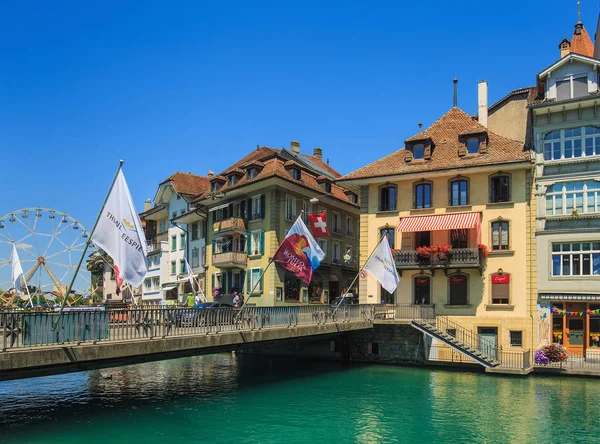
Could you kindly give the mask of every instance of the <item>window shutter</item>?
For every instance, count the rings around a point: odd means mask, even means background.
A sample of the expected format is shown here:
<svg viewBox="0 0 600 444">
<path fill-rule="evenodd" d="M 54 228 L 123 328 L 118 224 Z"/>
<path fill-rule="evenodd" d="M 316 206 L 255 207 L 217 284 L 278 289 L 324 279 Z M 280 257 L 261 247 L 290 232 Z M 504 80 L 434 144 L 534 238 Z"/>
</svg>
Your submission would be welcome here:
<svg viewBox="0 0 600 444">
<path fill-rule="evenodd" d="M 427 144 L 424 150 L 424 159 L 428 160 L 429 159 L 431 158 L 431 144 Z"/>
<path fill-rule="evenodd" d="M 404 233 L 403 231 L 402 235 L 401 244 L 401 250 L 411 250 L 413 249 L 413 245 L 414 233 Z"/>
<path fill-rule="evenodd" d="M 466 142 L 464 144 L 459 147 L 458 152 L 458 156 L 463 157 L 461 156 L 465 156 L 467 153 Z"/>
<path fill-rule="evenodd" d="M 251 245 L 252 243 L 252 235 L 250 231 L 246 237 L 247 247 L 247 254 L 249 257 L 252 253 Z"/>
<path fill-rule="evenodd" d="M 488 141 L 487 137 L 484 137 L 482 141 L 480 138 L 479 149 L 479 153 L 483 154 L 488 152 Z"/>
<path fill-rule="evenodd" d="M 260 200 L 260 217 L 263 218 L 265 217 L 265 195 L 261 195 Z"/>
<path fill-rule="evenodd" d="M 240 285 L 243 287 L 239 289 L 239 291 L 242 295 L 244 293 L 245 279 L 245 272 L 244 270 L 240 270 Z"/>
<path fill-rule="evenodd" d="M 215 274 L 212 274 L 212 281 L 211 294 L 212 292 L 212 291 L 215 287 Z"/>
<path fill-rule="evenodd" d="M 261 230 L 260 233 L 260 254 L 262 255 L 264 254 L 265 246 L 264 244 L 265 240 L 265 234 L 264 230 Z"/>
<path fill-rule="evenodd" d="M 261 294 L 263 291 L 263 287 L 264 275 L 263 278 L 260 279 L 259 290 Z M 260 270 L 259 268 L 259 276 L 261 276 L 263 271 L 262 267 Z"/>
<path fill-rule="evenodd" d="M 412 159 L 412 151 L 410 149 L 406 149 L 405 147 L 405 154 L 404 158 L 405 162 L 410 162 Z"/>
<path fill-rule="evenodd" d="M 231 292 L 233 284 L 233 279 L 232 272 L 231 270 L 227 272 L 228 278 L 229 279 L 227 279 L 229 283 L 230 288 L 229 289 Z"/>
<path fill-rule="evenodd" d="M 242 201 L 240 204 L 240 217 L 242 218 L 246 218 L 246 201 Z"/>
<path fill-rule="evenodd" d="M 227 284 L 227 273 L 223 273 L 221 274 L 222 282 L 221 295 L 226 294 Z"/>
<path fill-rule="evenodd" d="M 246 279 L 246 291 L 249 296 L 251 291 L 252 290 L 251 283 L 252 270 L 250 270 L 247 272 Z"/>
<path fill-rule="evenodd" d="M 253 217 L 252 212 L 252 199 L 248 199 L 247 202 L 247 218 L 250 220 L 252 220 Z"/>
</svg>

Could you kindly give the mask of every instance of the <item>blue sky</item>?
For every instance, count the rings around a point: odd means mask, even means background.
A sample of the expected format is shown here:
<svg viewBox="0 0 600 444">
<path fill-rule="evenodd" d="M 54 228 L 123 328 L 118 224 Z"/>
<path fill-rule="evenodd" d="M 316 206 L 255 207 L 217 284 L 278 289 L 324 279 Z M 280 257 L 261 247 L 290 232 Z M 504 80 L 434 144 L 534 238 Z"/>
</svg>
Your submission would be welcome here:
<svg viewBox="0 0 600 444">
<path fill-rule="evenodd" d="M 279 148 L 299 139 L 302 151 L 310 153 L 320 146 L 333 167 L 346 174 L 403 146 L 403 140 L 417 132 L 419 120 L 426 127 L 452 106 L 452 77 L 459 78 L 459 107 L 475 114 L 477 81 L 488 80 L 491 104 L 515 88 L 534 85 L 536 73 L 557 59 L 560 39 L 571 36 L 577 17 L 576 1 L 525 1 L 485 2 L 198 2 L 84 2 L 32 2 L 3 2 L 0 6 L 0 151 L 4 171 L 0 195 L 0 216 L 21 207 L 51 207 L 66 212 L 90 228 L 120 159 L 125 159 L 124 172 L 139 211 L 145 199 L 153 197 L 158 183 L 177 170 L 205 174 L 210 169 L 218 172 L 260 144 Z M 596 29 L 598 6 L 584 0 L 581 17 L 592 39 Z"/>
</svg>

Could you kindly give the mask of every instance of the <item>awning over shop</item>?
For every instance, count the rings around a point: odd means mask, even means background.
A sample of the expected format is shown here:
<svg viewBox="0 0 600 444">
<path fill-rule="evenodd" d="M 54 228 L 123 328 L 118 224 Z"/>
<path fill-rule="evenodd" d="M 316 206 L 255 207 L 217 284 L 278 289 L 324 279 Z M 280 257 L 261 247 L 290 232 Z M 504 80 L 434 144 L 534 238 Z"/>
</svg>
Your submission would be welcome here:
<svg viewBox="0 0 600 444">
<path fill-rule="evenodd" d="M 562 300 L 567 300 L 590 301 L 596 301 L 600 300 L 600 294 L 591 294 L 569 293 L 540 293 L 539 295 L 541 300 L 553 300 L 557 301 Z"/>
<path fill-rule="evenodd" d="M 163 286 L 162 290 L 167 291 L 174 290 L 172 289 L 176 288 L 176 285 L 168 285 L 164 287 Z"/>
<path fill-rule="evenodd" d="M 480 213 L 476 212 L 471 212 L 467 213 L 463 213 L 436 215 L 427 216 L 407 217 L 401 219 L 397 229 L 398 232 L 411 232 L 461 229 L 476 228 L 480 226 Z"/>
<path fill-rule="evenodd" d="M 229 206 L 229 203 L 227 203 L 209 209 L 209 212 L 213 212 L 227 207 Z"/>
</svg>

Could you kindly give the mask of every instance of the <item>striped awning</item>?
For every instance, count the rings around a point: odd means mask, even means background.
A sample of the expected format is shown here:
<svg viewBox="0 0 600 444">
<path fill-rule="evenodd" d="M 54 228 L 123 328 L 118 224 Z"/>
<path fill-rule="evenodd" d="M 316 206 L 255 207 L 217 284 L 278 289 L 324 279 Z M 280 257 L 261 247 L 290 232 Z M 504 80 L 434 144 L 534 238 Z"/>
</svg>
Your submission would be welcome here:
<svg viewBox="0 0 600 444">
<path fill-rule="evenodd" d="M 434 231 L 456 229 L 468 229 L 480 227 L 480 213 L 476 212 L 470 212 L 466 213 L 460 213 L 424 216 L 408 217 L 402 218 L 397 228 L 397 232 L 409 232 Z"/>
<path fill-rule="evenodd" d="M 592 301 L 596 301 L 600 300 L 600 294 L 591 294 L 569 293 L 540 293 L 539 295 L 540 299 L 545 300 L 569 300 Z"/>
</svg>

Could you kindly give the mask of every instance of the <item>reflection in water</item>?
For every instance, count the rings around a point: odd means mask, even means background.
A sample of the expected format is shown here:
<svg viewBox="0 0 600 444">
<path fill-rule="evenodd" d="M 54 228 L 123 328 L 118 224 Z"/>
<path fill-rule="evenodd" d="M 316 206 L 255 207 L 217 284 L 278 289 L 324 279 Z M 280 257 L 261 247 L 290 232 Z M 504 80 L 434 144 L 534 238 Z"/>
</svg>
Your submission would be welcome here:
<svg viewBox="0 0 600 444">
<path fill-rule="evenodd" d="M 245 443 L 326 441 L 347 442 L 442 442 L 447 441 L 478 442 L 528 442 L 553 441 L 558 430 L 569 431 L 563 438 L 571 442 L 592 440 L 597 424 L 594 418 L 600 407 L 599 381 L 561 378 L 508 378 L 477 374 L 385 366 L 368 366 L 244 355 L 221 354 L 150 363 L 74 374 L 0 383 L 0 431 L 3 441 L 79 443 L 136 442 L 241 442 Z"/>
</svg>

